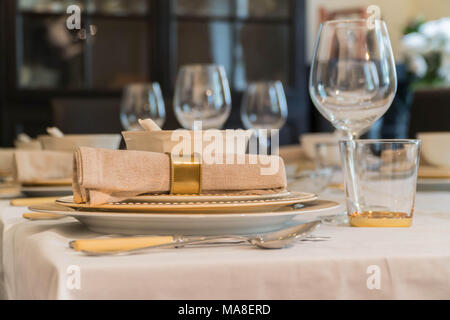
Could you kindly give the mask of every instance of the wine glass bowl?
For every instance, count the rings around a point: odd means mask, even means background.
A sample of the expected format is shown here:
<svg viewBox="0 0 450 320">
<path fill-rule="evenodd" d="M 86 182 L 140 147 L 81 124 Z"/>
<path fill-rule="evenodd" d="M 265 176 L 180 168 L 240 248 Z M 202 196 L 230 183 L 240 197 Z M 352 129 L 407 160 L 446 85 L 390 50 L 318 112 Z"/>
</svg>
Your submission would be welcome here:
<svg viewBox="0 0 450 320">
<path fill-rule="evenodd" d="M 151 118 L 159 127 L 163 126 L 166 118 L 164 101 L 159 83 L 154 82 L 152 83 L 132 84 L 127 86 L 124 90 L 121 105 L 121 114 L 120 116 L 123 127 L 127 130 L 140 130 L 142 129 L 138 121 L 140 119 Z"/>
<path fill-rule="evenodd" d="M 248 129 L 252 128 L 257 129 L 278 129 L 282 128 L 286 121 L 287 117 L 287 103 L 283 87 L 281 81 L 261 81 L 249 84 L 243 96 L 241 108 L 241 119 L 245 128 Z"/>
<path fill-rule="evenodd" d="M 356 19 L 354 20 L 341 20 L 327 21 L 320 26 L 315 46 L 310 75 L 309 90 L 311 98 L 318 111 L 338 129 L 344 131 L 350 139 L 359 136 L 387 111 L 393 101 L 397 88 L 397 79 L 394 58 L 385 22 L 376 19 L 371 27 L 365 19 Z"/>
<path fill-rule="evenodd" d="M 182 66 L 177 75 L 174 98 L 174 106 L 176 118 L 185 129 L 195 129 L 195 121 L 202 121 L 202 129 L 222 128 L 229 116 L 231 111 L 231 94 L 225 70 L 223 66 L 217 65 L 209 65 L 195 64 Z"/>
</svg>

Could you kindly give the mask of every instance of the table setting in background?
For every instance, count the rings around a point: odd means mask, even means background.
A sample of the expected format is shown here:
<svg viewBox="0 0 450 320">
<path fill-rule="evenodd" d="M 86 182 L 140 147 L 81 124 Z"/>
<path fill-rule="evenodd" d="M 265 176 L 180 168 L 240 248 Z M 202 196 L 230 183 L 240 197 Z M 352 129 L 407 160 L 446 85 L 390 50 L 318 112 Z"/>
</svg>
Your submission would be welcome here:
<svg viewBox="0 0 450 320">
<path fill-rule="evenodd" d="M 121 134 L 65 134 L 55 127 L 47 128 L 47 134 L 33 139 L 24 134 L 18 135 L 14 149 L 0 149 L 0 244 L 1 264 L 0 297 L 7 299 L 397 299 L 446 298 L 450 297 L 450 148 L 450 133 L 420 133 L 417 139 L 359 139 L 385 113 L 394 99 L 397 83 L 394 59 L 386 26 L 381 20 L 336 20 L 323 23 L 317 37 L 310 74 L 309 91 L 315 107 L 337 130 L 332 133 L 312 133 L 299 136 L 299 145 L 279 147 L 278 132 L 287 120 L 287 104 L 282 82 L 275 80 L 250 83 L 242 98 L 241 116 L 245 129 L 222 129 L 231 112 L 231 95 L 224 66 L 197 64 L 180 66 L 175 85 L 174 112 L 183 129 L 162 130 L 167 112 L 159 83 L 129 85 L 123 90 L 121 120 L 124 130 Z M 369 285 L 368 279 L 374 267 L 382 275 L 375 287 Z M 126 146 L 119 149 L 122 136 Z"/>
</svg>

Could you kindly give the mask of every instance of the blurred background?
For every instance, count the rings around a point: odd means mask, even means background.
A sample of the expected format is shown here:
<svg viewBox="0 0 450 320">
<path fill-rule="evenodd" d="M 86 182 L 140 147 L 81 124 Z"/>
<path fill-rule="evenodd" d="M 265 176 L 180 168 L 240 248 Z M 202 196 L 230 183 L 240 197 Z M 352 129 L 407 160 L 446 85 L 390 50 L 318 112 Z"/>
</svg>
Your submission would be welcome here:
<svg viewBox="0 0 450 320">
<path fill-rule="evenodd" d="M 394 103 L 386 114 L 367 134 L 371 137 L 397 138 L 414 137 L 418 131 L 450 131 L 450 21 L 445 17 L 450 17 L 450 1 L 433 0 L 165 0 L 1 0 L 0 5 L 0 141 L 2 146 L 12 146 L 15 137 L 24 132 L 33 137 L 44 132 L 46 127 L 54 125 L 66 133 L 115 133 L 121 131 L 120 106 L 124 88 L 129 84 L 143 82 L 159 82 L 166 107 L 165 129 L 180 128 L 172 108 L 176 73 L 181 65 L 196 63 L 212 63 L 224 65 L 231 89 L 232 107 L 231 115 L 225 124 L 225 128 L 241 128 L 240 106 L 243 92 L 250 82 L 265 80 L 280 80 L 284 88 L 288 109 L 288 117 L 280 135 L 282 145 L 296 143 L 300 134 L 306 132 L 332 131 L 331 125 L 316 111 L 309 98 L 308 87 L 309 65 L 318 28 L 322 21 L 344 18 L 365 18 L 367 6 L 374 4 L 381 8 L 381 16 L 387 23 L 397 64 L 398 90 Z M 81 30 L 70 30 L 66 27 L 67 7 L 75 3 L 81 7 Z"/>
</svg>

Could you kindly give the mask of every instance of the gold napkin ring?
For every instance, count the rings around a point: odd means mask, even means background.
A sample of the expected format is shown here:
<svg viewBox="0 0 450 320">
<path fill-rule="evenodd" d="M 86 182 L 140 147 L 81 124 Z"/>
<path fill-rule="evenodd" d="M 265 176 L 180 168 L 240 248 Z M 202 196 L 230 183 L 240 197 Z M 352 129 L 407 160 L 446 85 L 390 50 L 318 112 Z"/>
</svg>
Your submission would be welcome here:
<svg viewBox="0 0 450 320">
<path fill-rule="evenodd" d="M 201 156 L 198 154 L 194 154 L 186 156 L 182 156 L 170 154 L 170 167 L 171 173 L 170 194 L 201 194 Z"/>
</svg>

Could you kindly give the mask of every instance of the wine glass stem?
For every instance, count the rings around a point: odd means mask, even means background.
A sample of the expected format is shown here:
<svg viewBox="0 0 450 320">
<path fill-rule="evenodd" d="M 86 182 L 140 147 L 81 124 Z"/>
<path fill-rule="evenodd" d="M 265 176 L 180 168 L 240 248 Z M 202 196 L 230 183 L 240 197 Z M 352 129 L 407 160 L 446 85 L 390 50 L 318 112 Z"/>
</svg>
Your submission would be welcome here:
<svg viewBox="0 0 450 320">
<path fill-rule="evenodd" d="M 354 164 L 355 156 L 355 145 L 356 144 L 352 143 L 349 149 L 345 153 L 347 157 L 345 160 L 347 162 L 348 176 L 349 174 L 348 181 L 351 185 L 351 192 L 353 193 L 352 197 L 354 200 L 353 207 L 355 207 L 358 212 L 362 212 L 360 206 L 361 202 L 359 188 L 356 176 L 355 163 Z M 347 136 L 349 140 L 354 141 L 358 137 L 357 133 L 351 132 L 346 132 Z M 354 212 L 348 212 L 348 214 L 352 214 Z"/>
<path fill-rule="evenodd" d="M 355 140 L 359 138 L 359 133 L 357 132 L 349 131 L 345 131 L 344 134 L 347 138 L 347 139 L 351 140 Z"/>
</svg>

